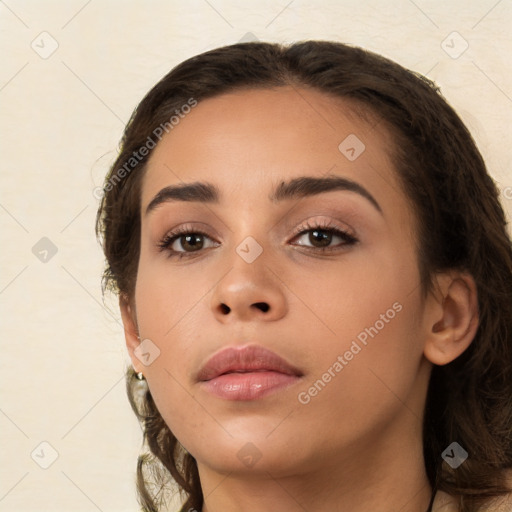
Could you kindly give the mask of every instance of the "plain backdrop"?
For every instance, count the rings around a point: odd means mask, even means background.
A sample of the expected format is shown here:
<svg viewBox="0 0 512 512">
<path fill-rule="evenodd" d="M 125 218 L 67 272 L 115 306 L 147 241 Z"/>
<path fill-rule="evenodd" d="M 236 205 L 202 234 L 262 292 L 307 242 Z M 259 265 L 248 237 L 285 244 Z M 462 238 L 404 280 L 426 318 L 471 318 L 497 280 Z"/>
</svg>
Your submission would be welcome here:
<svg viewBox="0 0 512 512">
<path fill-rule="evenodd" d="M 509 219 L 512 211 L 511 135 L 512 105 L 512 0 L 355 0 L 329 1 L 251 0 L 131 1 L 111 0 L 0 0 L 0 40 L 2 56 L 0 71 L 1 174 L 0 217 L 1 226 L 0 275 L 1 334 L 0 409 L 1 454 L 0 463 L 0 511 L 136 511 L 135 468 L 143 434 L 125 396 L 124 370 L 129 363 L 116 299 L 102 299 L 100 281 L 104 258 L 93 232 L 98 200 L 94 194 L 115 157 L 124 125 L 142 96 L 175 65 L 188 57 L 215 47 L 246 40 L 289 42 L 306 39 L 328 39 L 354 44 L 375 51 L 433 79 L 469 127 L 501 191 Z"/>
</svg>

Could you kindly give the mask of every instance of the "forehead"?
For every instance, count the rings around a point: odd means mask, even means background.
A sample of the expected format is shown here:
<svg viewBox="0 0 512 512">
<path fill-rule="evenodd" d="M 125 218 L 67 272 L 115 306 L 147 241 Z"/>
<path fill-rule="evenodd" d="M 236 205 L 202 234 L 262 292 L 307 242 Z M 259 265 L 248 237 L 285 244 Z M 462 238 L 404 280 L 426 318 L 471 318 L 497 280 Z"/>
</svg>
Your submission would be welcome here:
<svg viewBox="0 0 512 512">
<path fill-rule="evenodd" d="M 398 183 L 390 158 L 393 141 L 387 127 L 368 111 L 363 117 L 356 112 L 360 107 L 356 103 L 333 97 L 315 90 L 290 87 L 280 87 L 273 89 L 241 90 L 203 100 L 187 114 L 161 140 L 151 155 L 143 183 L 141 206 L 147 205 L 153 196 L 163 187 L 171 183 L 199 181 L 215 182 L 231 196 L 251 192 L 245 199 L 255 199 L 255 194 L 260 192 L 267 197 L 269 192 L 280 179 L 306 175 L 324 176 L 335 174 L 363 183 L 367 189 L 397 191 Z"/>
</svg>

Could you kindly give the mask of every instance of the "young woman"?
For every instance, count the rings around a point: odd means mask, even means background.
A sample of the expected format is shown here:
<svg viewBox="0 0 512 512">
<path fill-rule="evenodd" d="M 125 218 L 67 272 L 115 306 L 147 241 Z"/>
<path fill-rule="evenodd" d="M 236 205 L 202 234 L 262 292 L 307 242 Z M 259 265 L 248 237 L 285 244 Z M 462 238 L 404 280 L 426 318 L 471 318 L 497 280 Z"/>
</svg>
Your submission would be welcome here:
<svg viewBox="0 0 512 512">
<path fill-rule="evenodd" d="M 138 492 L 144 511 L 163 511 L 173 478 L 186 496 L 182 511 L 223 512 L 237 511 L 464 512 L 511 510 L 512 420 L 512 247 L 497 189 L 468 130 L 432 82 L 380 56 L 336 42 L 308 41 L 287 46 L 267 43 L 236 44 L 203 53 L 178 65 L 145 96 L 126 127 L 119 155 L 106 178 L 96 226 L 107 259 L 103 288 L 118 293 L 132 367 L 127 370 L 127 390 L 151 453 L 138 458 Z"/>
</svg>

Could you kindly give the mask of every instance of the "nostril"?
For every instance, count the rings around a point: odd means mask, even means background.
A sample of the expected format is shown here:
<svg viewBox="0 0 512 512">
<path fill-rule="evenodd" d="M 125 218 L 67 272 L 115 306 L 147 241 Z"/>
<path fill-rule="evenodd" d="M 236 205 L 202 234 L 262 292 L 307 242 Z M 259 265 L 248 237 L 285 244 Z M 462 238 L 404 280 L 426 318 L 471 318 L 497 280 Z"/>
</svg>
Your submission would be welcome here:
<svg viewBox="0 0 512 512">
<path fill-rule="evenodd" d="M 230 312 L 230 308 L 226 305 L 225 304 L 221 304 L 220 307 L 221 311 L 226 314 Z"/>
<path fill-rule="evenodd" d="M 267 312 L 269 309 L 269 305 L 267 303 L 261 302 L 259 303 L 258 303 L 253 304 L 264 312 Z"/>
</svg>

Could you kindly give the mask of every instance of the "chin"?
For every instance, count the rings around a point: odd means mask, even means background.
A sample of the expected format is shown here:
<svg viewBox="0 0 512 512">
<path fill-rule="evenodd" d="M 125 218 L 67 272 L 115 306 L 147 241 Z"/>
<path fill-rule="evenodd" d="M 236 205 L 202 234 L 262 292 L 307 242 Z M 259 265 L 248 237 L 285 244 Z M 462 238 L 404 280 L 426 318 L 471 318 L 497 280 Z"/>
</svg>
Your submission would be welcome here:
<svg viewBox="0 0 512 512">
<path fill-rule="evenodd" d="M 220 436 L 208 436 L 209 442 L 205 450 L 205 443 L 199 443 L 190 449 L 199 464 L 203 464 L 221 473 L 230 473 L 257 474 L 277 476 L 285 476 L 295 474 L 299 471 L 301 466 L 307 467 L 310 463 L 304 449 L 303 434 L 282 431 L 279 436 L 275 431 L 269 435 L 270 430 L 252 429 L 248 428 L 244 431 L 240 431 L 231 437 L 225 433 Z M 273 428 L 279 423 L 274 421 Z"/>
</svg>

